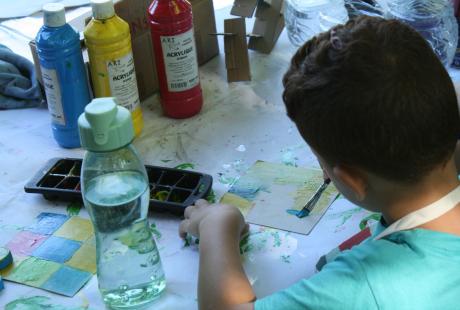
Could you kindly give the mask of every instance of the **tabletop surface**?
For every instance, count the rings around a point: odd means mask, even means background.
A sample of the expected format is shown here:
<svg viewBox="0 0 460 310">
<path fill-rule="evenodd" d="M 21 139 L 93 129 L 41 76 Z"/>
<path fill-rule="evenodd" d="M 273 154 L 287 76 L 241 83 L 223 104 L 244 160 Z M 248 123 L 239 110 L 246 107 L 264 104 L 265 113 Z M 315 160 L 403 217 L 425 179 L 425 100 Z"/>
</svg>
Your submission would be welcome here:
<svg viewBox="0 0 460 310">
<path fill-rule="evenodd" d="M 201 83 L 205 100 L 202 112 L 191 119 L 175 120 L 164 117 L 159 104 L 159 96 L 155 95 L 142 103 L 145 126 L 141 135 L 133 142 L 146 164 L 174 167 L 184 163 L 192 163 L 195 170 L 213 175 L 214 181 L 213 187 L 218 199 L 229 189 L 229 180 L 238 178 L 257 160 L 307 167 L 318 167 L 317 161 L 286 115 L 281 96 L 282 90 L 281 79 L 294 51 L 284 30 L 275 48 L 269 55 L 249 51 L 252 81 L 227 84 L 222 39 L 219 39 L 220 54 L 200 68 Z M 84 151 L 80 149 L 64 149 L 59 147 L 53 139 L 50 124 L 50 116 L 45 107 L 28 109 L 0 111 L 0 245 L 7 243 L 17 232 L 34 222 L 34 218 L 41 212 L 69 213 L 68 203 L 56 201 L 47 201 L 40 195 L 24 193 L 24 184 L 52 157 L 83 157 Z M 319 258 L 348 238 L 359 231 L 359 222 L 369 214 L 344 199 L 338 199 L 332 205 L 309 236 L 265 229 L 252 224 L 250 241 L 254 246 L 242 256 L 244 267 L 259 298 L 275 292 L 315 273 L 315 265 Z M 197 245 L 185 246 L 177 232 L 180 219 L 174 215 L 152 213 L 149 220 L 155 223 L 159 232 L 155 237 L 160 253 L 167 280 L 167 290 L 152 308 L 159 309 L 197 309 L 198 249 Z M 72 298 L 61 296 L 38 289 L 5 281 L 5 289 L 0 292 L 0 308 L 31 297 L 41 296 L 33 300 L 61 309 L 103 309 L 104 305 L 97 288 L 97 279 L 94 275 L 86 286 Z M 17 24 L 32 25 L 19 33 L 0 27 L 0 41 L 30 59 L 27 45 L 28 37 L 38 30 L 41 20 L 38 16 L 23 19 L 4 22 L 10 28 Z M 218 32 L 223 30 L 223 19 L 229 16 L 229 7 L 216 10 Z M 89 217 L 83 207 L 78 214 L 82 217 Z"/>
</svg>

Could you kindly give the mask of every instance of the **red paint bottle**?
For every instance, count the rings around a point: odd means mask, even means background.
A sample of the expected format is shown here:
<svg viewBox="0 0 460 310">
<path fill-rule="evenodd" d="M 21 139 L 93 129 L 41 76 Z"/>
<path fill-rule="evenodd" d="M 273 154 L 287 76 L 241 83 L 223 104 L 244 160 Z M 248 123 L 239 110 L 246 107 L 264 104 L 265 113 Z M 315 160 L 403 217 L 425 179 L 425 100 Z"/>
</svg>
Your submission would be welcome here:
<svg viewBox="0 0 460 310">
<path fill-rule="evenodd" d="M 185 0 L 154 0 L 148 9 L 148 14 L 160 88 L 161 103 L 165 114 L 170 117 L 175 118 L 185 118 L 190 117 L 198 113 L 201 109 L 203 101 L 202 93 L 199 78 L 197 55 L 193 29 L 193 21 L 191 4 Z"/>
</svg>

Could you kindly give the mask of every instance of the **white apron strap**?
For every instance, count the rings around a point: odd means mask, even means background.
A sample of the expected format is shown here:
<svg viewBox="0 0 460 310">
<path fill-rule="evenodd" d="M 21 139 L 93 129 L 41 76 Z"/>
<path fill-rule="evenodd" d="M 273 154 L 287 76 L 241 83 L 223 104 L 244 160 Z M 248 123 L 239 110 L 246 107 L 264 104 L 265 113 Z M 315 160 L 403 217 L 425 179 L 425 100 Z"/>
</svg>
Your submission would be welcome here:
<svg viewBox="0 0 460 310">
<path fill-rule="evenodd" d="M 419 226 L 438 218 L 448 212 L 456 206 L 460 201 L 460 186 L 459 186 L 453 190 L 445 196 L 431 204 L 425 207 L 408 214 L 393 223 L 373 239 L 377 240 L 395 232 L 411 229 Z"/>
</svg>

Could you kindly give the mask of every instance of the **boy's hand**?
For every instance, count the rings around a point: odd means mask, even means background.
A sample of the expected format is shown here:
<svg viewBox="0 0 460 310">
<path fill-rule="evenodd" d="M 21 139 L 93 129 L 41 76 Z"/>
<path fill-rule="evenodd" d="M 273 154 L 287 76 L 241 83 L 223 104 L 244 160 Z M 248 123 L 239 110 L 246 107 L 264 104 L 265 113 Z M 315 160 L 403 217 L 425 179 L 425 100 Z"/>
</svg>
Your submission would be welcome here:
<svg viewBox="0 0 460 310">
<path fill-rule="evenodd" d="M 185 219 L 180 223 L 179 230 L 179 234 L 181 238 L 185 238 L 188 233 L 198 238 L 200 237 L 200 233 L 204 228 L 214 230 L 212 229 L 218 230 L 224 227 L 229 230 L 237 232 L 240 235 L 244 234 L 248 229 L 248 225 L 245 223 L 244 218 L 240 211 L 235 207 L 229 205 L 219 204 L 209 204 L 206 200 L 200 199 L 192 206 L 186 207 L 184 214 Z"/>
</svg>

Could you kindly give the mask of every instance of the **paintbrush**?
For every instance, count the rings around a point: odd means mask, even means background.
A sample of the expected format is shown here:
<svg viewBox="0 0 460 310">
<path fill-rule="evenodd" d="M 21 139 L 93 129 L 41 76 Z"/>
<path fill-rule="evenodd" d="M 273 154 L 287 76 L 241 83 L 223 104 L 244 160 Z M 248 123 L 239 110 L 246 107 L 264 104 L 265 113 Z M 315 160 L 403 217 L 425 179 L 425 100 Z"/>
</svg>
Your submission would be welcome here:
<svg viewBox="0 0 460 310">
<path fill-rule="evenodd" d="M 309 215 L 325 190 L 331 181 L 329 178 L 324 180 L 323 184 L 317 189 L 313 196 L 312 196 L 301 210 L 297 212 L 296 216 L 299 218 L 302 218 Z"/>
</svg>

